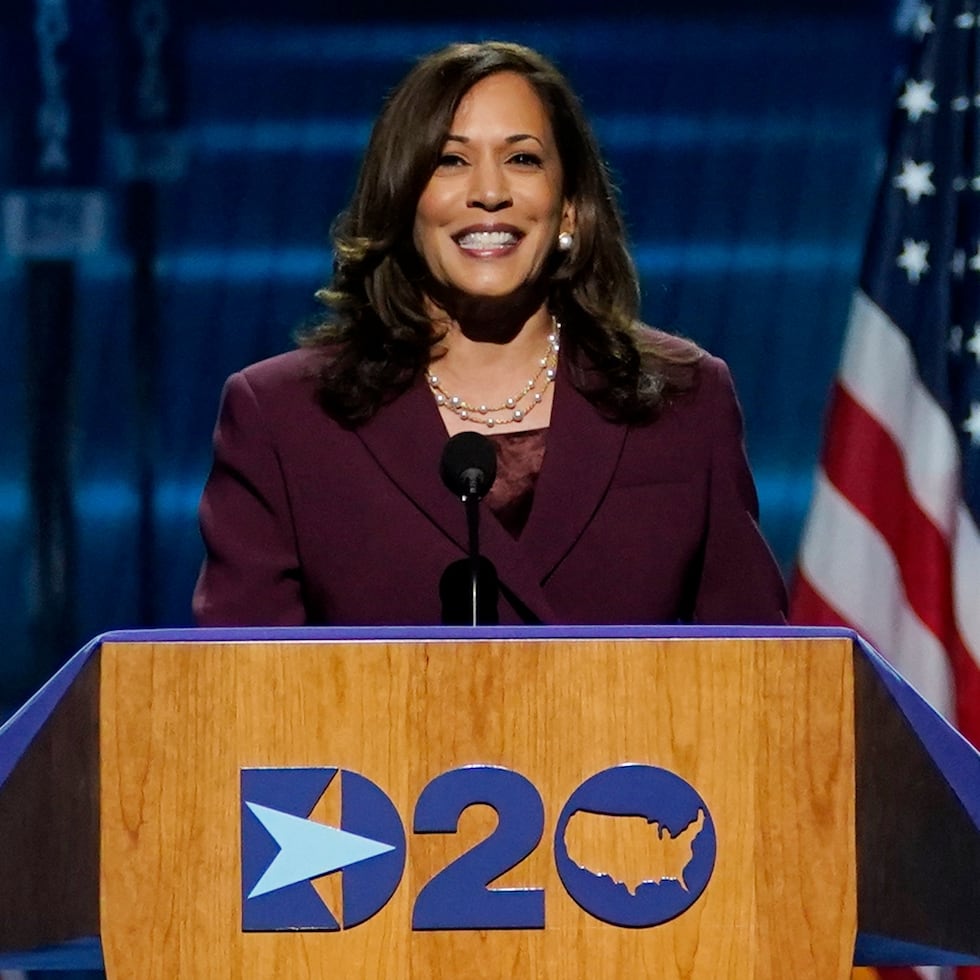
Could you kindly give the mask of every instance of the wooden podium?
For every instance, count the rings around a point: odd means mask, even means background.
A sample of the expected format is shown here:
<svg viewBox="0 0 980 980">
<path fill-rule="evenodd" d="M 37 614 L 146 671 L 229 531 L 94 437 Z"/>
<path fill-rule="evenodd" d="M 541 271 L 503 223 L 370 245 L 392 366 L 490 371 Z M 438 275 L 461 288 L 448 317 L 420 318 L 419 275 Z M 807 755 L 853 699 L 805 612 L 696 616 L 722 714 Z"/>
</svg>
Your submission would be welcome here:
<svg viewBox="0 0 980 980">
<path fill-rule="evenodd" d="M 109 980 L 162 977 L 322 978 L 707 978 L 848 977 L 853 962 L 980 962 L 980 758 L 853 634 L 839 629 L 568 629 L 526 630 L 212 630 L 106 634 L 80 653 L 0 731 L 0 965 L 29 964 L 39 948 L 99 937 Z M 335 827 L 340 869 L 299 879 L 259 896 L 255 879 L 281 847 L 302 864 L 320 845 L 286 845 L 264 818 L 271 808 L 292 828 Z M 675 785 L 698 801 L 683 828 L 649 811 Z M 345 846 L 372 839 L 384 848 L 391 887 L 372 878 L 381 856 L 354 862 Z M 665 921 L 629 923 L 622 916 L 667 908 Z M 264 805 L 248 786 L 272 786 Z M 497 844 L 511 855 L 483 859 Z"/>
</svg>

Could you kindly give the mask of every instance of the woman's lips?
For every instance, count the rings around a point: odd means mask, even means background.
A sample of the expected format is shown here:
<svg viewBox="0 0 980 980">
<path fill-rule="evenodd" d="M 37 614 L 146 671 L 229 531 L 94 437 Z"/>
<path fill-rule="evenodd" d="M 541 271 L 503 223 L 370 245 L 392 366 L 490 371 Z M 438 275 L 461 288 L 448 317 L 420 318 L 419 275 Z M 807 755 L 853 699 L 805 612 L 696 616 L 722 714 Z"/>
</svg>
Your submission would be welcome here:
<svg viewBox="0 0 980 980">
<path fill-rule="evenodd" d="M 515 229 L 470 229 L 453 236 L 456 243 L 464 252 L 481 255 L 492 255 L 514 250 L 523 236 Z"/>
</svg>

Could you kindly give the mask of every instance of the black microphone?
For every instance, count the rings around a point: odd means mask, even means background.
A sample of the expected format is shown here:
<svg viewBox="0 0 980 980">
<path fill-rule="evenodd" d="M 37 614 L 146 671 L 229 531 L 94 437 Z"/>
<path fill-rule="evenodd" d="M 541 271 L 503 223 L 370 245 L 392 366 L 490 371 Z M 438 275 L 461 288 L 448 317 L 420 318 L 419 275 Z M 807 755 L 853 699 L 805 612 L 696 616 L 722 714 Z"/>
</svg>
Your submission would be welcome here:
<svg viewBox="0 0 980 980">
<path fill-rule="evenodd" d="M 466 511 L 469 542 L 469 558 L 451 563 L 446 569 L 440 581 L 440 597 L 442 601 L 442 622 L 446 625 L 494 625 L 499 622 L 497 608 L 499 589 L 496 571 L 492 563 L 479 554 L 479 502 L 490 490 L 496 476 L 496 451 L 489 439 L 479 433 L 467 431 L 450 437 L 443 451 L 440 464 L 441 477 L 447 488 L 463 502 Z"/>
<path fill-rule="evenodd" d="M 467 498 L 482 499 L 489 491 L 496 477 L 497 458 L 494 447 L 488 438 L 476 432 L 466 431 L 452 436 L 448 441 L 442 453 L 440 468 L 442 479 L 447 488 L 465 502 Z"/>
</svg>

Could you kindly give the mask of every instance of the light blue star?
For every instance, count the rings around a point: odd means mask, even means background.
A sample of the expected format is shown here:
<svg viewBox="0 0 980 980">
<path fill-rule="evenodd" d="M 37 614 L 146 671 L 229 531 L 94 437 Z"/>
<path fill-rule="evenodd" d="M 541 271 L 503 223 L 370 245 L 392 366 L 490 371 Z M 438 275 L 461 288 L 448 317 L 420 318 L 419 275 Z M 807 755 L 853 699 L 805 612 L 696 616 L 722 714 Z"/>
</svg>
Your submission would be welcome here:
<svg viewBox="0 0 980 980">
<path fill-rule="evenodd" d="M 927 259 L 929 248 L 929 243 L 922 241 L 917 241 L 910 238 L 905 238 L 902 252 L 896 260 L 897 265 L 905 271 L 910 283 L 918 284 L 925 272 L 929 271 L 930 267 Z"/>
<path fill-rule="evenodd" d="M 247 806 L 275 840 L 281 849 L 248 895 L 249 899 L 338 870 L 393 850 L 394 846 L 247 801 Z"/>
</svg>

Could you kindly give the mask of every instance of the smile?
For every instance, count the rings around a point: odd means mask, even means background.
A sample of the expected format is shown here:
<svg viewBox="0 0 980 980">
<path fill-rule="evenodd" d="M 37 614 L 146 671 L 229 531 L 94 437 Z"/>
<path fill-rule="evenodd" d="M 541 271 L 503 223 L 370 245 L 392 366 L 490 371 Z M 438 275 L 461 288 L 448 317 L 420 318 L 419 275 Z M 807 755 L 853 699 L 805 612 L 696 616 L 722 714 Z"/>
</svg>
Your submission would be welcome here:
<svg viewBox="0 0 980 980">
<path fill-rule="evenodd" d="M 477 251 L 482 252 L 503 250 L 511 248 L 517 245 L 522 237 L 517 232 L 508 230 L 494 230 L 490 231 L 468 231 L 454 238 L 460 248 L 469 251 Z"/>
</svg>

